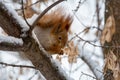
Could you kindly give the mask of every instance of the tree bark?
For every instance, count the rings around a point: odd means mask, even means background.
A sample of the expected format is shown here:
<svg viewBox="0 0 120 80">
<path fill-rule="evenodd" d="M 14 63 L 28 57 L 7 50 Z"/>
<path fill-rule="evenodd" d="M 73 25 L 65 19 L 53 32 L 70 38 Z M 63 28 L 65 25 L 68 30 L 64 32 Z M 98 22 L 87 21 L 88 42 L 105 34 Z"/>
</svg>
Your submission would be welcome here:
<svg viewBox="0 0 120 80">
<path fill-rule="evenodd" d="M 106 0 L 105 7 L 106 5 L 105 14 L 105 19 L 107 19 L 112 13 L 112 11 L 115 19 L 116 29 L 116 30 L 115 34 L 114 34 L 111 42 L 109 43 L 107 43 L 106 41 L 105 46 L 110 46 L 108 47 L 103 49 L 104 51 L 105 60 L 104 73 L 104 80 L 119 80 L 120 78 L 120 0 Z M 112 10 L 111 12 L 110 8 L 111 6 Z"/>
<path fill-rule="evenodd" d="M 2 27 L 6 33 L 10 35 L 10 36 L 19 37 L 20 37 L 21 31 L 21 27 L 18 26 L 20 26 L 18 22 L 17 24 L 17 22 L 13 16 L 15 16 L 13 14 L 9 13 L 7 9 L 5 9 L 3 4 L 1 2 L 0 5 L 0 27 Z M 11 28 L 11 26 L 12 26 L 12 27 Z"/>
</svg>

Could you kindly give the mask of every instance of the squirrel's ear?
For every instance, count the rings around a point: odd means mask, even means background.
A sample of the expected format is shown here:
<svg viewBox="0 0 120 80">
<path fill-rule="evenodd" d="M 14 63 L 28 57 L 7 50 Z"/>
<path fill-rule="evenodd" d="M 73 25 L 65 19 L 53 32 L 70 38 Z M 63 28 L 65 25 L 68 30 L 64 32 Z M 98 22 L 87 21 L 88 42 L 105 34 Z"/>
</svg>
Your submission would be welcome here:
<svg viewBox="0 0 120 80">
<path fill-rule="evenodd" d="M 69 30 L 70 26 L 70 24 L 66 24 L 65 28 L 67 32 Z"/>
<path fill-rule="evenodd" d="M 70 16 L 68 16 L 66 20 L 66 21 L 65 25 L 66 23 L 65 27 L 66 31 L 68 31 L 73 21 L 72 17 Z"/>
</svg>

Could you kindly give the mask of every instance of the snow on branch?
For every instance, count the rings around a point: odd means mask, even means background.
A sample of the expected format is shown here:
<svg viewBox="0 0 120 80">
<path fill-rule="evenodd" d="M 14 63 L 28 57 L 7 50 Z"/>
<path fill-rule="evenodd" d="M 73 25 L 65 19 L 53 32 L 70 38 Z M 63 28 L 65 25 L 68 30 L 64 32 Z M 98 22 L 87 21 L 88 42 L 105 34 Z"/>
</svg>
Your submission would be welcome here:
<svg viewBox="0 0 120 80">
<path fill-rule="evenodd" d="M 11 9 L 11 7 L 7 5 L 5 5 L 9 12 L 16 20 L 20 25 L 21 29 L 22 27 L 22 32 L 27 31 L 29 30 L 29 26 L 27 26 L 27 25 L 23 19 L 21 19 L 23 18 L 19 16 L 14 9 Z"/>
<path fill-rule="evenodd" d="M 99 65 L 98 67 L 98 64 L 90 58 L 90 54 L 85 53 L 81 55 L 79 55 L 80 58 L 81 56 L 81 58 L 89 67 L 97 79 L 98 80 L 102 80 L 103 74 L 103 73 L 99 71 L 102 71 L 102 67 L 101 69 Z"/>
<path fill-rule="evenodd" d="M 0 39 L 0 44 L 8 45 L 17 46 L 22 46 L 23 44 L 23 43 L 22 39 L 17 38 L 9 36 L 2 36 L 1 34 Z"/>
<path fill-rule="evenodd" d="M 8 35 L 18 37 L 25 37 L 26 36 L 25 33 L 26 32 L 29 30 L 29 27 L 22 18 L 22 17 L 19 16 L 14 9 L 10 8 L 12 7 L 8 5 L 1 1 L 0 2 L 0 15 L 1 13 L 0 20 L 2 18 L 4 19 L 0 21 L 0 25 L 5 31 Z"/>
</svg>

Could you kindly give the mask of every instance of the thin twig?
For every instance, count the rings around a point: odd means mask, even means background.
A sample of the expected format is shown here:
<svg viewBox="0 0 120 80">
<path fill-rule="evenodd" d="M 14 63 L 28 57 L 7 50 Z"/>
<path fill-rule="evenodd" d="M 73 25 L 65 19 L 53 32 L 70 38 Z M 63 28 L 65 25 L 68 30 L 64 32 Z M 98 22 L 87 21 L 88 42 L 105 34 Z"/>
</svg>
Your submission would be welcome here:
<svg viewBox="0 0 120 80">
<path fill-rule="evenodd" d="M 82 25 L 85 27 L 87 26 L 78 18 L 78 17 L 75 13 L 74 11 L 73 13 L 76 18 L 80 23 Z"/>
<path fill-rule="evenodd" d="M 82 72 L 81 71 L 82 74 L 90 77 L 94 79 L 97 79 L 95 77 L 89 74 Z"/>
<path fill-rule="evenodd" d="M 97 45 L 91 42 L 95 42 L 93 41 L 85 40 L 76 34 L 75 33 L 76 37 L 77 37 L 81 40 L 86 42 L 87 43 L 92 45 L 96 47 L 109 48 L 109 47 L 114 48 L 120 48 L 120 46 L 107 46 Z"/>
<path fill-rule="evenodd" d="M 23 4 L 23 0 L 21 1 L 22 3 L 22 9 L 23 17 L 28 26 L 31 27 L 31 26 L 28 22 L 25 17 L 24 7 Z"/>
<path fill-rule="evenodd" d="M 74 15 L 79 22 L 85 27 L 86 27 L 86 25 L 82 23 L 82 22 L 78 17 L 76 14 L 76 13 L 80 7 L 80 5 L 81 5 L 87 0 L 84 0 L 82 3 L 81 0 L 78 2 L 78 4 L 75 10 L 72 10 Z"/>
<path fill-rule="evenodd" d="M 28 68 L 37 69 L 33 66 L 21 65 L 8 64 L 9 63 L 0 62 L 1 65 L 9 66 L 16 67 Z"/>
<path fill-rule="evenodd" d="M 81 0 L 78 2 L 78 4 L 75 10 L 72 11 L 77 12 L 80 7 L 86 0 L 85 0 L 81 2 Z"/>
<path fill-rule="evenodd" d="M 35 73 L 27 80 L 32 80 L 33 78 L 34 76 L 35 78 L 35 74 L 36 76 L 39 72 L 40 71 L 35 71 Z"/>
<path fill-rule="evenodd" d="M 99 29 L 100 27 L 101 22 L 100 17 L 100 11 L 99 2 L 100 1 L 96 0 L 96 5 L 97 17 L 97 25 Z M 99 32 L 100 31 L 97 31 L 97 37 Z"/>
<path fill-rule="evenodd" d="M 78 35 L 82 34 L 84 32 L 88 29 L 94 28 L 100 31 L 103 31 L 99 28 L 94 26 L 92 27 L 87 27 L 83 30 L 77 34 Z M 74 36 L 68 41 L 68 43 L 75 38 L 76 38 L 76 35 Z"/>
<path fill-rule="evenodd" d="M 96 2 L 96 6 L 97 18 L 98 28 L 99 28 L 101 23 L 100 18 L 100 12 L 99 1 L 97 0 Z"/>
</svg>

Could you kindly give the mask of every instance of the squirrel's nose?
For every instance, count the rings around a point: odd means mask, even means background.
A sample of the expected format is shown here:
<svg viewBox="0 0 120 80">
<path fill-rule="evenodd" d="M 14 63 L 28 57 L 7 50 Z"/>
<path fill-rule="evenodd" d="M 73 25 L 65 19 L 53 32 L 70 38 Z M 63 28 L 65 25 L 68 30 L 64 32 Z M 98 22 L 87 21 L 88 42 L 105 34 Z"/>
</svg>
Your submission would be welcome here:
<svg viewBox="0 0 120 80">
<path fill-rule="evenodd" d="M 53 44 L 54 48 L 56 45 L 57 44 Z"/>
</svg>

